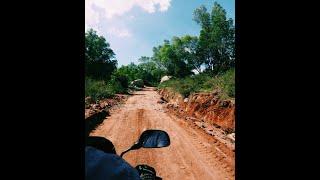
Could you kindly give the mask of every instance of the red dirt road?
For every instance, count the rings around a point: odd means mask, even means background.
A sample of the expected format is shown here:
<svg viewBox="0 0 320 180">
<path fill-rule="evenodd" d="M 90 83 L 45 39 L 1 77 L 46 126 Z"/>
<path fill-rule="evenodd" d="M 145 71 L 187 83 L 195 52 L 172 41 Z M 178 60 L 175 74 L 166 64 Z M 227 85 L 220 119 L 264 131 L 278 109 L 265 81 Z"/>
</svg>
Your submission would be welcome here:
<svg viewBox="0 0 320 180">
<path fill-rule="evenodd" d="M 205 180 L 210 179 L 217 180 L 234 179 L 234 159 L 223 152 L 220 147 L 221 145 L 212 137 L 206 135 L 198 129 L 189 125 L 182 120 L 175 117 L 167 113 L 164 105 L 156 103 L 161 97 L 151 88 L 146 88 L 142 91 L 139 91 L 129 98 L 122 107 L 111 111 L 111 116 L 107 117 L 104 121 L 91 135 L 102 136 L 112 141 L 116 148 L 117 154 L 119 154 L 123 151 L 131 146 L 139 137 L 142 132 L 147 129 L 158 129 L 166 131 L 170 135 L 171 144 L 169 147 L 154 149 L 141 149 L 131 151 L 124 155 L 124 159 L 134 167 L 139 164 L 147 164 L 155 168 L 157 175 L 164 179 L 198 179 Z"/>
</svg>

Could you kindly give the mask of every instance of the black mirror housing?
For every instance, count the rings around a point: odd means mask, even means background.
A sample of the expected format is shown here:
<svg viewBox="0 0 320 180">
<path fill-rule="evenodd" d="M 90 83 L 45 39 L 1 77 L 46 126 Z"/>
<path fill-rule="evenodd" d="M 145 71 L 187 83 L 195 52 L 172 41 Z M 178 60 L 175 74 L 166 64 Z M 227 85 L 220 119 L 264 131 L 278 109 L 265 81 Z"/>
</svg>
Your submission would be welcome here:
<svg viewBox="0 0 320 180">
<path fill-rule="evenodd" d="M 145 130 L 141 135 L 139 139 L 138 144 L 141 144 L 142 147 L 147 148 L 159 148 L 166 147 L 170 145 L 170 140 L 169 136 L 165 131 L 159 130 Z"/>
</svg>

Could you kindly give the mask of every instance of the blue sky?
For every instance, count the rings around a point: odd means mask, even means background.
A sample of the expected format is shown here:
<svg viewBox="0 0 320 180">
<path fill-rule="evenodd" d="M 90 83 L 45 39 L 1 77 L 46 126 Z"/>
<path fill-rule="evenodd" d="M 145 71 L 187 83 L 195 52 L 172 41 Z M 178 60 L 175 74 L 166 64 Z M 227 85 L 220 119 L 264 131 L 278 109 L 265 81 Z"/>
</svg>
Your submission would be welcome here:
<svg viewBox="0 0 320 180">
<path fill-rule="evenodd" d="M 118 66 L 129 64 L 131 62 L 138 63 L 138 58 L 142 56 L 152 56 L 152 48 L 161 44 L 166 39 L 170 40 L 174 36 L 182 36 L 187 34 L 192 35 L 199 35 L 200 30 L 200 26 L 192 20 L 194 9 L 204 4 L 210 12 L 214 2 L 214 0 L 86 0 L 86 29 L 91 28 L 97 30 L 98 34 L 104 36 L 110 44 L 116 55 L 116 59 L 118 60 Z M 235 19 L 235 4 L 234 0 L 215 0 L 226 9 L 228 18 Z"/>
</svg>

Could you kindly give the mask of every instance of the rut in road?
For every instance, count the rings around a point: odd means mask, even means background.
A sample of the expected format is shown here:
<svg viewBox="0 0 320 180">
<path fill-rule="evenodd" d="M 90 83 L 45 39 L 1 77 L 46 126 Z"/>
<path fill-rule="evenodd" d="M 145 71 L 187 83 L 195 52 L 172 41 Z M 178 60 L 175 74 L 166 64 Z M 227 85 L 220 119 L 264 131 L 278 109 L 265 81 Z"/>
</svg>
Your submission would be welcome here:
<svg viewBox="0 0 320 180">
<path fill-rule="evenodd" d="M 111 111 L 111 116 L 107 117 L 104 121 L 91 135 L 102 136 L 112 141 L 116 149 L 118 154 L 130 147 L 139 137 L 142 132 L 147 129 L 158 129 L 166 131 L 169 135 L 171 140 L 171 145 L 165 148 L 141 149 L 128 152 L 123 158 L 134 167 L 139 164 L 147 164 L 155 168 L 157 175 L 165 179 L 211 179 L 215 180 L 234 179 L 234 171 L 232 165 L 224 163 L 226 160 L 233 161 L 233 159 L 224 154 L 219 148 L 219 145 L 214 138 L 209 138 L 190 126 L 188 126 L 181 120 L 166 113 L 163 105 L 156 103 L 161 98 L 153 88 L 144 88 L 143 91 L 139 91 L 129 98 L 121 108 Z"/>
</svg>

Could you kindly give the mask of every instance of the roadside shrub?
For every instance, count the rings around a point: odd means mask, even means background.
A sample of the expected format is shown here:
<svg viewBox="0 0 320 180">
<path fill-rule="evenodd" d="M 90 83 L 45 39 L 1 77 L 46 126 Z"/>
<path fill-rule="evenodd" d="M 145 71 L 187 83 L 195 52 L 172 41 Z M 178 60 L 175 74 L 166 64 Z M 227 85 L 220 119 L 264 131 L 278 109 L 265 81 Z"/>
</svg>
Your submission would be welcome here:
<svg viewBox="0 0 320 180">
<path fill-rule="evenodd" d="M 114 94 L 114 92 L 106 85 L 104 81 L 100 80 L 94 80 L 90 78 L 86 78 L 85 81 L 85 95 L 86 97 L 90 96 L 94 101 L 100 100 L 100 99 L 112 97 Z"/>
<path fill-rule="evenodd" d="M 234 69 L 230 69 L 224 73 L 216 76 L 217 77 L 212 77 L 207 73 L 203 73 L 181 79 L 175 78 L 173 78 L 158 85 L 158 88 L 166 88 L 166 87 L 170 88 L 179 93 L 185 97 L 189 96 L 191 93 L 198 92 L 212 92 L 213 90 L 217 90 L 220 92 L 219 94 L 222 99 L 234 98 L 235 96 L 235 73 Z"/>
</svg>

